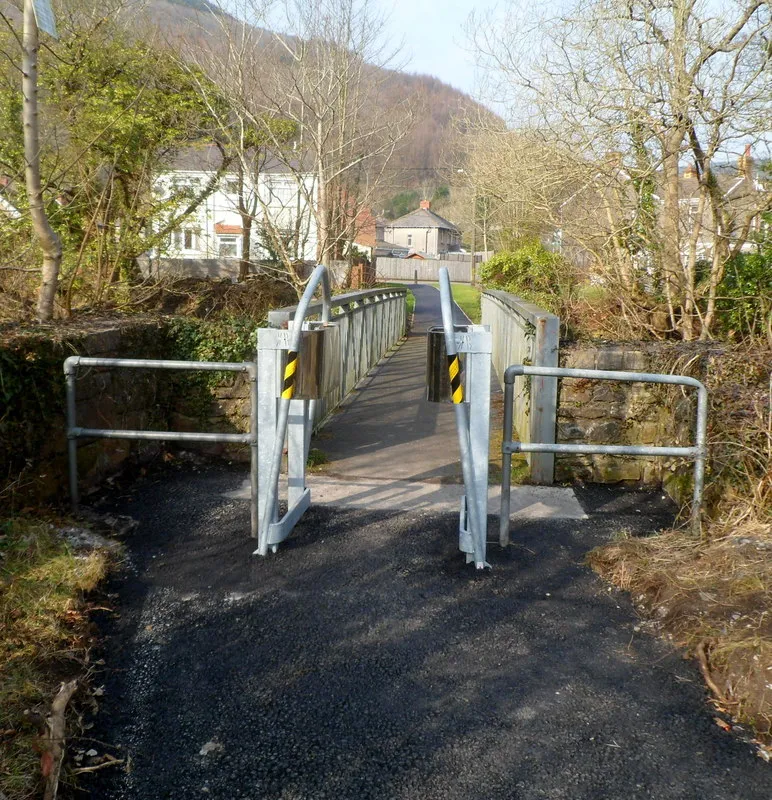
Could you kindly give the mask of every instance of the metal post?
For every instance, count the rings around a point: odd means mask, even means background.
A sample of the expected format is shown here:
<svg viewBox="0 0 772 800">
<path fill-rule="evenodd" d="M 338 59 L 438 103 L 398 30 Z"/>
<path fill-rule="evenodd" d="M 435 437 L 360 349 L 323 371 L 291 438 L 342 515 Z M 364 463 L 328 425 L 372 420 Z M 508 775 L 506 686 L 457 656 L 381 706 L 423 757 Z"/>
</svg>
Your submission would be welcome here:
<svg viewBox="0 0 772 800">
<path fill-rule="evenodd" d="M 269 543 L 269 532 L 273 508 L 277 507 L 279 475 L 281 467 L 282 451 L 287 430 L 292 390 L 280 399 L 273 448 L 265 498 L 265 504 L 262 511 L 257 555 L 267 555 Z M 323 290 L 323 302 L 322 321 L 327 324 L 330 320 L 331 298 L 329 277 L 326 266 L 318 265 L 312 274 L 296 310 L 291 333 L 289 350 L 297 354 L 299 350 L 302 332 L 302 327 L 310 302 L 317 287 L 321 282 Z"/>
<path fill-rule="evenodd" d="M 500 547 L 507 547 L 509 543 L 511 478 L 511 453 L 507 450 L 502 453 L 502 482 L 500 520 Z M 512 440 L 513 428 L 514 382 L 514 376 L 507 370 L 505 376 L 504 399 L 503 441 L 508 442 Z"/>
<path fill-rule="evenodd" d="M 258 408 L 257 385 L 257 366 L 256 362 L 250 365 L 249 373 L 250 395 L 250 500 L 250 530 L 252 538 L 258 538 L 258 470 L 259 463 L 258 442 Z"/>
<path fill-rule="evenodd" d="M 77 511 L 79 503 L 77 451 L 77 438 L 74 431 L 76 427 L 76 396 L 75 373 L 77 362 L 77 357 L 68 357 L 64 363 L 64 371 L 66 379 L 67 432 L 68 442 L 68 452 L 69 482 L 71 505 L 73 512 Z"/>
<path fill-rule="evenodd" d="M 486 553 L 487 527 L 487 513 L 490 425 L 491 350 L 492 338 L 490 333 L 479 331 L 474 333 L 476 326 L 467 326 L 469 337 L 467 356 L 467 389 L 470 444 L 473 471 L 475 503 L 473 509 L 478 517 L 478 529 L 483 542 L 482 547 L 483 559 Z"/>
<path fill-rule="evenodd" d="M 479 522 L 481 515 L 479 509 L 479 499 L 475 490 L 474 467 L 472 461 L 468 408 L 463 401 L 463 396 L 454 394 L 454 404 L 464 482 L 468 497 L 467 502 L 470 512 L 467 514 L 471 531 L 476 569 L 482 569 L 486 566 L 485 557 L 485 532 L 480 530 Z M 439 268 L 439 276 L 441 299 L 441 308 L 447 355 L 450 362 L 453 357 L 457 357 L 457 353 L 452 315 L 452 294 L 447 268 Z"/>
<path fill-rule="evenodd" d="M 701 528 L 700 514 L 704 482 L 706 451 L 708 398 L 707 390 L 701 383 L 698 388 L 698 399 L 696 429 L 696 445 L 698 452 L 695 458 L 694 473 L 693 499 L 690 523 L 693 533 L 699 533 Z"/>
</svg>

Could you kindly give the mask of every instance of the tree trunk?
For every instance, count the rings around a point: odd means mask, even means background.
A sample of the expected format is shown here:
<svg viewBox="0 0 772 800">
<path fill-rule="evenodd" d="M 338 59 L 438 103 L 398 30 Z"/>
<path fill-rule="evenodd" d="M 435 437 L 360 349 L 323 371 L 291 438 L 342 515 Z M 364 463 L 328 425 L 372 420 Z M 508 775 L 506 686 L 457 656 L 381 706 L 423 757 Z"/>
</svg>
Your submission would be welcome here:
<svg viewBox="0 0 772 800">
<path fill-rule="evenodd" d="M 317 245 L 318 261 L 323 264 L 329 267 L 330 263 L 329 242 L 329 207 L 328 188 L 325 182 L 326 176 L 323 163 L 319 160 L 317 166 L 317 179 L 318 183 L 317 196 Z"/>
<path fill-rule="evenodd" d="M 39 46 L 39 36 L 31 0 L 25 0 L 23 16 L 22 60 L 22 79 L 23 101 L 22 119 L 24 132 L 25 178 L 33 230 L 43 252 L 42 277 L 37 300 L 37 319 L 42 322 L 52 320 L 62 256 L 61 240 L 50 225 L 45 211 L 40 173 L 40 155 L 37 98 L 37 58 Z"/>
<path fill-rule="evenodd" d="M 681 308 L 681 282 L 679 273 L 681 264 L 679 218 L 679 187 L 678 158 L 682 137 L 669 137 L 666 141 L 666 153 L 663 160 L 664 190 L 662 225 L 662 269 L 671 327 L 675 330 L 679 329 L 676 316 L 676 308 Z"/>
<path fill-rule="evenodd" d="M 246 212 L 246 209 L 242 207 L 241 217 L 242 223 L 242 253 L 239 265 L 239 272 L 238 279 L 240 282 L 246 280 L 250 273 L 251 259 L 250 260 L 251 243 L 252 215 Z"/>
</svg>

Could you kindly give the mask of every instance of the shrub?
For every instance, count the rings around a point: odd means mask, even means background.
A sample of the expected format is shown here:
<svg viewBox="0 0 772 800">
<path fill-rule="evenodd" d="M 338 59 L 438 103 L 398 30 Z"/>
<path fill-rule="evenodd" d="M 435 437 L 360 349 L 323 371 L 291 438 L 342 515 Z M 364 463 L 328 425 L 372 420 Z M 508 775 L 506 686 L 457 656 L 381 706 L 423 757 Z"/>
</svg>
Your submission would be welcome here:
<svg viewBox="0 0 772 800">
<path fill-rule="evenodd" d="M 565 318 L 573 293 L 576 282 L 575 268 L 560 255 L 552 252 L 537 240 L 532 240 L 513 250 L 499 252 L 481 266 L 481 280 L 486 287 L 507 291 Z"/>
</svg>

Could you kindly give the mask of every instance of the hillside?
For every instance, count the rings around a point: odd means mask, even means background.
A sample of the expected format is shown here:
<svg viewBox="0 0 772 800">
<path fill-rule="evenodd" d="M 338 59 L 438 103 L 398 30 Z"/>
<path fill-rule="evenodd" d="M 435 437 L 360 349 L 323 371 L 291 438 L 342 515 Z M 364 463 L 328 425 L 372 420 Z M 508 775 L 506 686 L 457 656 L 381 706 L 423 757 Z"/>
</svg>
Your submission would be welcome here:
<svg viewBox="0 0 772 800">
<path fill-rule="evenodd" d="M 452 122 L 453 117 L 480 113 L 486 115 L 491 113 L 467 95 L 434 77 L 391 70 L 383 70 L 382 96 L 385 106 L 395 105 L 407 96 L 418 99 L 420 110 L 416 124 L 404 142 L 394 160 L 394 171 L 387 191 L 424 186 L 435 186 L 443 182 L 441 175 L 447 165 L 454 160 L 449 150 L 451 146 Z M 220 24 L 211 15 L 222 13 L 206 0 L 151 0 L 146 10 L 150 19 L 164 37 L 173 42 L 208 35 L 218 35 Z"/>
</svg>

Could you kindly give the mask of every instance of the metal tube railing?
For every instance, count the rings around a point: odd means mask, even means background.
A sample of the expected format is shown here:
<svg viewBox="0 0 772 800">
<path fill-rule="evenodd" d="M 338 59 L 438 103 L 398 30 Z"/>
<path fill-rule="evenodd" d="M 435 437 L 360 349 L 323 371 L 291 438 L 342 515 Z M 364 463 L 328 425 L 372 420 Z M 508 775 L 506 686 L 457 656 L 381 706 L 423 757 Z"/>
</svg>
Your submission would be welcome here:
<svg viewBox="0 0 772 800">
<path fill-rule="evenodd" d="M 467 517 L 472 538 L 476 568 L 481 569 L 485 568 L 485 545 L 486 531 L 480 529 L 480 520 L 486 519 L 487 507 L 481 508 L 481 502 L 476 487 L 469 426 L 469 410 L 467 404 L 463 402 L 463 394 L 454 394 L 453 398 L 463 475 L 468 503 L 471 507 Z M 450 364 L 457 355 L 452 308 L 453 301 L 448 271 L 445 267 L 439 269 L 441 309 L 446 352 Z M 451 374 L 451 385 L 454 378 Z M 459 369 L 458 362 L 455 370 Z M 461 373 L 457 373 L 459 380 Z"/>
<path fill-rule="evenodd" d="M 278 485 L 284 442 L 286 436 L 291 398 L 282 395 L 279 404 L 275 437 L 264 507 L 261 511 L 258 548 L 257 553 L 263 556 L 267 555 L 268 549 L 269 530 L 272 520 L 272 513 L 278 499 Z M 298 354 L 302 333 L 302 325 L 317 287 L 321 283 L 323 292 L 322 307 L 322 323 L 330 323 L 331 297 L 329 276 L 326 266 L 319 265 L 313 271 L 300 302 L 294 310 L 293 325 L 289 345 L 290 353 Z M 309 415 L 313 418 L 315 406 L 311 405 Z"/>
<path fill-rule="evenodd" d="M 257 503 L 257 416 L 256 387 L 256 364 L 248 362 L 216 362 L 107 358 L 72 356 L 64 361 L 64 371 L 66 382 L 68 452 L 70 493 L 73 510 L 77 510 L 79 502 L 77 454 L 77 438 L 101 438 L 135 440 L 250 444 L 251 461 L 251 486 L 253 511 L 251 521 L 253 537 L 257 535 L 257 519 L 255 510 Z M 248 373 L 251 397 L 250 432 L 246 434 L 212 433 L 172 431 L 154 431 L 84 428 L 77 426 L 76 372 L 79 367 L 111 367 L 145 369 L 232 372 Z"/>
<path fill-rule="evenodd" d="M 509 526 L 511 483 L 511 454 L 517 452 L 533 452 L 624 455 L 665 457 L 670 456 L 694 458 L 694 484 L 690 523 L 693 530 L 699 531 L 706 456 L 708 395 L 705 386 L 697 379 L 687 376 L 649 373 L 512 365 L 507 368 L 504 375 L 505 386 L 502 455 L 502 482 L 500 528 L 500 545 L 506 547 L 509 541 Z M 624 445 L 525 443 L 512 441 L 513 425 L 514 384 L 516 376 L 532 375 L 562 378 L 576 378 L 689 386 L 697 389 L 698 396 L 695 446 L 686 447 Z"/>
</svg>

